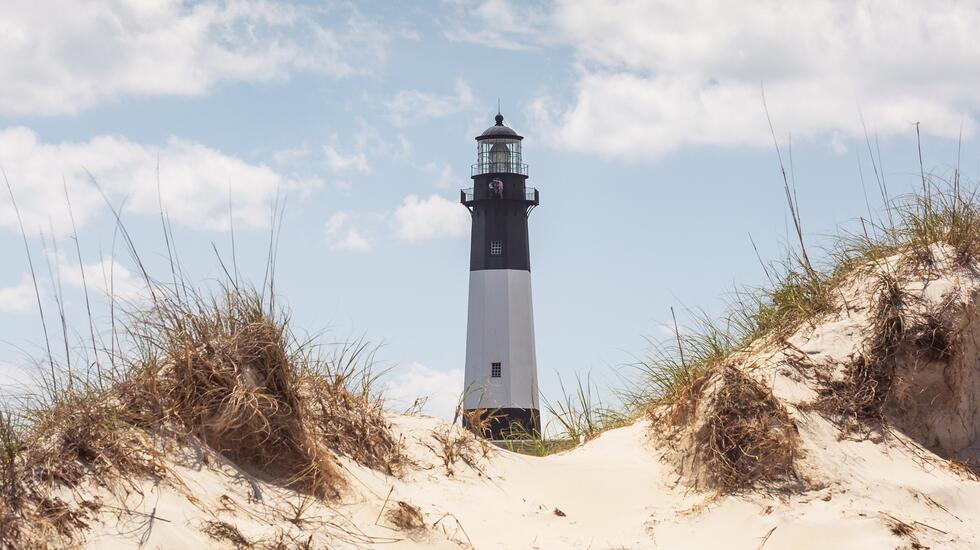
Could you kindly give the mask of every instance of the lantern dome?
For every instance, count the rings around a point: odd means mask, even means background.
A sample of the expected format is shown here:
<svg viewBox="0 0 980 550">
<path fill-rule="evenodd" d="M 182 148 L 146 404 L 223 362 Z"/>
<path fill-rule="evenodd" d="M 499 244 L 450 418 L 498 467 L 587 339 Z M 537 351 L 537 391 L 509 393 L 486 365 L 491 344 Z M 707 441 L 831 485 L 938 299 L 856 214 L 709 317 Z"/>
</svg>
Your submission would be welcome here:
<svg viewBox="0 0 980 550">
<path fill-rule="evenodd" d="M 499 138 L 521 140 L 524 138 L 518 134 L 511 128 L 503 124 L 504 118 L 498 111 L 498 113 L 495 118 L 496 124 L 486 129 L 481 135 L 476 137 L 475 139 L 480 140 Z"/>
</svg>

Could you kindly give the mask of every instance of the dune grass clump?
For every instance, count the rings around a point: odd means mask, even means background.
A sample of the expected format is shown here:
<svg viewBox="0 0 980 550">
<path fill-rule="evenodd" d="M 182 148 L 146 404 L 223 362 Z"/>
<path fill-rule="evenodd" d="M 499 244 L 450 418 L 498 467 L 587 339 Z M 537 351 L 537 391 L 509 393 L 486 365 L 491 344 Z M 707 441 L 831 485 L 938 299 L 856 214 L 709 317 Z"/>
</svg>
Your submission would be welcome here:
<svg viewBox="0 0 980 550">
<path fill-rule="evenodd" d="M 11 413 L 0 413 L 0 547 L 21 548 L 47 548 L 71 543 L 86 528 L 91 517 L 101 506 L 99 501 L 76 497 L 67 501 L 53 489 L 77 490 L 85 483 L 111 489 L 115 484 L 134 482 L 140 478 L 161 479 L 166 475 L 167 467 L 150 441 L 150 435 L 133 424 L 134 417 L 122 405 L 116 392 L 75 380 L 63 389 L 53 390 L 42 405 L 26 405 L 17 425 Z"/>
<path fill-rule="evenodd" d="M 668 429 L 666 437 L 677 456 L 681 471 L 696 482 L 723 493 L 731 493 L 758 486 L 769 486 L 798 478 L 794 462 L 800 453 L 798 431 L 785 408 L 777 401 L 770 390 L 738 368 L 728 365 L 721 365 L 706 371 L 695 379 L 669 406 L 657 410 L 653 419 L 659 427 Z"/>
<path fill-rule="evenodd" d="M 954 248 L 957 258 L 965 266 L 967 261 L 980 259 L 980 201 L 977 196 L 977 189 L 969 190 L 963 189 L 957 173 L 952 181 L 940 180 L 928 182 L 926 191 L 911 194 L 889 202 L 888 209 L 889 217 L 871 227 L 869 234 L 852 235 L 848 242 L 853 255 L 865 259 L 880 259 L 901 252 L 918 252 L 926 254 L 933 244 L 944 244 Z"/>
<path fill-rule="evenodd" d="M 309 408 L 300 392 L 301 356 L 291 344 L 285 316 L 269 311 L 257 292 L 246 290 L 225 290 L 220 298 L 208 299 L 175 295 L 158 299 L 152 308 L 135 316 L 130 329 L 140 347 L 140 364 L 122 386 L 124 401 L 141 425 L 179 430 L 181 436 L 194 436 L 236 464 L 262 477 L 326 498 L 335 498 L 344 485 L 331 452 L 312 430 Z"/>
<path fill-rule="evenodd" d="M 355 379 L 356 357 L 364 346 L 363 342 L 352 347 L 355 357 L 350 359 L 349 354 L 341 354 L 341 359 L 331 365 L 344 365 L 339 371 L 334 368 L 323 368 L 323 363 L 315 363 L 301 375 L 300 382 L 309 413 L 309 427 L 315 439 L 321 442 L 338 454 L 349 457 L 358 463 L 390 475 L 400 475 L 410 463 L 402 440 L 396 439 L 386 418 L 380 397 L 371 395 L 369 382 L 374 380 L 366 380 L 359 391 L 351 391 L 347 384 Z"/>
<path fill-rule="evenodd" d="M 68 375 L 42 402 L 26 405 L 17 427 L 10 416 L 3 415 L 0 440 L 0 546 L 29 547 L 36 541 L 71 541 L 80 536 L 94 507 L 83 501 L 67 503 L 53 496 L 59 488 L 81 488 L 83 484 L 108 487 L 170 478 L 166 453 L 180 445 L 202 443 L 253 476 L 324 499 L 338 498 L 347 485 L 337 463 L 337 454 L 388 474 L 399 475 L 408 461 L 401 441 L 394 438 L 382 412 L 380 398 L 371 394 L 371 358 L 346 351 L 365 348 L 365 344 L 346 346 L 337 358 L 320 359 L 310 344 L 298 341 L 289 330 L 288 318 L 259 293 L 234 286 L 208 299 L 157 285 L 150 308 L 134 312 L 126 324 L 131 349 L 117 356 L 101 378 L 86 380 Z"/>
<path fill-rule="evenodd" d="M 152 279 L 121 217 L 120 209 L 106 202 L 116 219 L 116 228 L 141 277 L 141 297 L 137 308 L 116 298 L 109 273 L 109 328 L 97 331 L 84 269 L 80 267 L 91 341 L 73 350 L 58 271 L 49 269 L 64 347 L 64 356 L 56 359 L 27 235 L 21 230 L 45 338 L 44 391 L 17 401 L 16 416 L 0 409 L 0 547 L 23 548 L 75 545 L 97 503 L 84 500 L 85 491 L 104 487 L 112 494 L 121 483 L 138 492 L 143 481 L 182 483 L 168 467 L 169 459 L 181 461 L 180 446 L 198 447 L 204 457 L 215 452 L 251 475 L 324 499 L 338 498 L 347 485 L 340 472 L 337 454 L 395 476 L 408 464 L 402 442 L 394 438 L 370 384 L 375 380 L 371 355 L 361 356 L 366 344 L 341 345 L 339 357 L 321 358 L 313 340 L 298 340 L 291 331 L 287 314 L 275 303 L 275 259 L 281 208 L 274 208 L 268 261 L 261 291 L 240 284 L 232 250 L 232 271 L 217 256 L 226 277 L 215 294 L 198 293 L 182 272 L 168 218 L 162 208 L 160 213 L 172 279 Z M 64 502 L 57 495 L 66 488 L 75 494 Z M 76 247 L 79 265 L 83 265 L 80 247 Z"/>
<path fill-rule="evenodd" d="M 749 319 L 743 309 L 731 314 L 720 323 L 702 315 L 693 331 L 675 331 L 675 344 L 655 346 L 651 355 L 635 367 L 641 379 L 634 389 L 622 392 L 624 403 L 634 411 L 651 419 L 655 433 L 669 448 L 668 456 L 679 472 L 695 485 L 727 494 L 758 487 L 777 487 L 799 480 L 794 461 L 801 453 L 798 431 L 787 411 L 774 397 L 771 390 L 745 372 L 753 365 L 734 366 L 737 354 L 756 341 L 756 327 L 744 322 Z"/>
<path fill-rule="evenodd" d="M 604 405 L 589 377 L 583 382 L 582 377 L 576 376 L 576 385 L 573 392 L 567 392 L 563 380 L 559 379 L 562 398 L 554 402 L 547 402 L 546 406 L 551 415 L 557 421 L 561 437 L 550 444 L 554 450 L 562 450 L 566 441 L 576 444 L 591 440 L 607 429 L 625 424 L 628 419 L 616 409 Z"/>
<path fill-rule="evenodd" d="M 163 476 L 164 468 L 147 442 L 147 434 L 133 425 L 134 418 L 119 401 L 118 395 L 112 391 L 91 387 L 74 387 L 60 392 L 49 406 L 30 412 L 30 427 L 24 437 L 24 454 L 27 479 L 56 482 L 68 487 L 74 487 L 88 477 L 95 479 L 117 479 L 131 476 L 158 477 Z"/>
<path fill-rule="evenodd" d="M 464 410 L 465 392 L 457 401 L 453 421 L 432 431 L 427 440 L 420 440 L 421 444 L 427 448 L 436 456 L 441 459 L 447 476 L 454 477 L 457 471 L 457 463 L 461 462 L 475 471 L 482 474 L 481 460 L 487 458 L 492 450 L 487 438 L 490 436 L 492 423 L 498 420 L 499 416 L 496 410 L 478 409 L 468 411 Z M 458 426 L 462 420 L 462 427 Z"/>
</svg>

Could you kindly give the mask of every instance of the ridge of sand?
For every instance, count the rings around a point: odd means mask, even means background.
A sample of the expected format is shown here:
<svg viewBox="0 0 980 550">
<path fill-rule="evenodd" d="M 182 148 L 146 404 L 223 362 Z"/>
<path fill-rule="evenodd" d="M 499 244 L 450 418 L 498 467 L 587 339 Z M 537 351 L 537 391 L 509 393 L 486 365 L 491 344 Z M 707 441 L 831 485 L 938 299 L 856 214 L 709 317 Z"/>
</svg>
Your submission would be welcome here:
<svg viewBox="0 0 980 550">
<path fill-rule="evenodd" d="M 845 307 L 790 336 L 782 345 L 766 345 L 740 356 L 742 368 L 770 389 L 798 427 L 801 450 L 796 466 L 803 481 L 797 489 L 778 492 L 757 491 L 727 496 L 696 490 L 678 474 L 649 419 L 608 431 L 576 449 L 546 457 L 530 457 L 495 448 L 474 454 L 474 466 L 457 461 L 450 476 L 436 450 L 433 433 L 470 434 L 429 417 L 390 415 L 394 431 L 405 442 L 412 465 L 402 478 L 385 475 L 342 457 L 340 462 L 351 487 L 339 502 L 327 503 L 254 479 L 207 450 L 185 447 L 170 459 L 172 473 L 159 482 L 141 481 L 108 490 L 83 490 L 72 498 L 99 501 L 103 507 L 90 518 L 84 546 L 91 548 L 536 548 L 767 549 L 980 549 L 980 483 L 911 438 L 925 434 L 956 445 L 980 432 L 980 416 L 973 416 L 980 395 L 964 393 L 980 368 L 980 325 L 973 320 L 980 312 L 980 277 L 956 266 L 937 248 L 940 267 L 922 277 L 912 277 L 904 287 L 919 305 L 954 304 L 961 333 L 958 354 L 942 363 L 926 362 L 922 368 L 954 373 L 965 386 L 947 383 L 949 394 L 967 404 L 964 412 L 941 403 L 921 411 L 921 424 L 903 432 L 892 427 L 866 437 L 849 437 L 830 420 L 808 407 L 819 391 L 807 368 L 841 369 L 862 352 L 873 304 L 872 277 L 858 277 L 840 290 Z M 387 513 L 401 500 L 419 508 L 425 528 L 407 531 L 395 527 Z M 980 440 L 957 450 L 963 454 L 980 453 Z M 918 397 L 905 395 L 900 403 L 912 403 Z"/>
<path fill-rule="evenodd" d="M 209 521 L 222 521 L 235 526 L 249 541 L 273 541 L 282 532 L 297 541 L 312 540 L 312 548 L 657 548 L 674 549 L 695 548 L 757 549 L 824 549 L 912 548 L 909 538 L 892 533 L 897 521 L 913 526 L 918 543 L 931 548 L 976 548 L 980 543 L 980 530 L 973 518 L 980 505 L 980 483 L 967 481 L 938 463 L 931 463 L 900 433 L 895 444 L 838 440 L 838 430 L 826 421 L 812 416 L 802 429 L 811 468 L 830 475 L 803 494 L 718 496 L 690 491 L 673 473 L 650 440 L 648 421 L 609 431 L 584 446 L 562 454 L 539 458 L 493 449 L 481 464 L 482 472 L 463 467 L 449 478 L 436 458 L 411 445 L 420 467 L 400 480 L 343 460 L 354 489 L 338 505 L 311 502 L 301 521 L 290 522 L 304 498 L 291 491 L 248 478 L 228 464 L 174 466 L 187 488 L 145 483 L 128 500 L 129 513 L 115 512 L 107 505 L 87 538 L 89 548 L 235 548 L 234 544 L 215 541 L 200 530 Z M 394 529 L 383 516 L 382 508 L 400 500 L 419 506 L 429 527 L 414 534 Z M 394 427 L 408 439 L 424 439 L 444 424 L 432 418 L 394 416 Z M 103 504 L 110 504 L 112 497 L 102 494 Z"/>
</svg>

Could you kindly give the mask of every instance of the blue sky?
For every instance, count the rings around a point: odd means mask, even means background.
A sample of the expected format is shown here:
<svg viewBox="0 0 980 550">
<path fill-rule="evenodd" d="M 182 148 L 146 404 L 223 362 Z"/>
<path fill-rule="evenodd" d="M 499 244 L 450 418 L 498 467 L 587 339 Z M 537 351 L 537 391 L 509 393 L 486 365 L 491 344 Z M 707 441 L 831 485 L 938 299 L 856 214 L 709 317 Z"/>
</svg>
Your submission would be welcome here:
<svg viewBox="0 0 980 550">
<path fill-rule="evenodd" d="M 298 327 L 337 341 L 362 335 L 385 344 L 378 357 L 391 367 L 387 389 L 397 405 L 420 393 L 431 394 L 430 413 L 446 415 L 462 387 L 468 275 L 468 215 L 457 199 L 475 156 L 474 136 L 491 124 L 499 97 L 507 123 L 526 136 L 524 154 L 543 204 L 531 217 L 532 273 L 539 367 L 545 399 L 556 397 L 558 376 L 589 373 L 601 382 L 646 351 L 645 337 L 664 338 L 671 306 L 719 312 L 733 284 L 760 284 L 765 279 L 749 240 L 751 234 L 765 259 L 777 259 L 787 236 L 787 215 L 779 171 L 762 101 L 762 89 L 784 154 L 790 146 L 805 230 L 813 241 L 867 211 L 860 173 L 877 205 L 865 135 L 877 140 L 888 187 L 897 195 L 918 185 L 915 121 L 921 122 L 926 170 L 947 174 L 958 161 L 967 179 L 978 176 L 976 116 L 980 100 L 980 54 L 972 34 L 980 24 L 978 5 L 964 2 L 762 2 L 738 6 L 719 0 L 525 3 L 500 0 L 394 3 L 132 0 L 14 2 L 0 12 L 0 161 L 22 211 L 31 248 L 39 263 L 50 331 L 57 336 L 47 264 L 59 272 L 70 318 L 79 334 L 88 331 L 63 186 L 69 188 L 86 275 L 98 285 L 111 270 L 118 294 L 139 301 L 139 280 L 121 245 L 112 256 L 113 219 L 89 180 L 91 173 L 115 205 L 125 201 L 124 218 L 144 258 L 158 276 L 167 273 L 157 193 L 173 223 L 181 260 L 190 277 L 204 285 L 221 274 L 211 245 L 230 255 L 229 196 L 240 270 L 258 283 L 263 275 L 271 208 L 278 191 L 286 196 L 285 222 L 279 246 L 277 286 Z M 14 211 L 4 192 L 0 206 L 0 369 L 7 384 L 24 383 L 44 345 Z M 105 300 L 97 300 L 96 320 L 106 325 Z"/>
</svg>

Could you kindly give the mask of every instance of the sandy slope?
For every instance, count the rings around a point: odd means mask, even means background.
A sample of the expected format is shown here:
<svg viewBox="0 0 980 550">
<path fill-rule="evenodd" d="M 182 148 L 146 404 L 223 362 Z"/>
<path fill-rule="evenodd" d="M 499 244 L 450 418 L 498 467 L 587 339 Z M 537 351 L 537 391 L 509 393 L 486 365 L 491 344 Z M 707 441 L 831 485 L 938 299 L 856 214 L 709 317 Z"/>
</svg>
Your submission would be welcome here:
<svg viewBox="0 0 980 550">
<path fill-rule="evenodd" d="M 419 468 L 400 480 L 345 462 L 354 487 L 343 503 L 331 506 L 313 503 L 296 524 L 289 521 L 303 497 L 271 485 L 249 479 L 229 465 L 208 466 L 192 460 L 174 470 L 186 484 L 185 491 L 168 485 L 140 487 L 144 494 L 129 496 L 128 506 L 137 513 L 112 513 L 112 497 L 103 493 L 102 525 L 95 525 L 88 539 L 91 548 L 188 548 L 235 547 L 230 543 L 217 543 L 199 530 L 206 521 L 220 520 L 235 525 L 250 541 L 271 540 L 282 530 L 305 542 L 311 535 L 314 547 L 457 548 L 629 548 L 824 549 L 901 548 L 911 540 L 891 533 L 892 517 L 915 527 L 914 535 L 922 545 L 934 548 L 980 548 L 980 529 L 973 518 L 980 507 L 980 483 L 966 481 L 939 464 L 931 464 L 899 435 L 890 443 L 838 441 L 837 429 L 814 417 L 803 427 L 810 472 L 822 472 L 811 490 L 795 495 L 757 495 L 719 498 L 689 490 L 661 460 L 645 422 L 608 432 L 577 450 L 540 459 L 494 449 L 482 464 L 482 472 L 462 466 L 455 477 L 447 477 L 440 461 L 418 442 L 440 426 L 435 419 L 397 416 L 395 423 L 410 444 Z M 398 499 L 420 506 L 429 528 L 410 535 L 390 527 L 384 518 L 377 521 L 383 504 L 389 506 Z"/>
<path fill-rule="evenodd" d="M 807 406 L 818 394 L 812 373 L 819 369 L 842 370 L 861 354 L 874 308 L 874 278 L 857 279 L 841 290 L 843 307 L 814 325 L 803 328 L 781 344 L 763 346 L 738 358 L 742 369 L 765 385 L 788 412 L 799 433 L 802 452 L 795 465 L 800 480 L 795 487 L 774 493 L 759 491 L 729 497 L 692 488 L 690 478 L 680 476 L 666 445 L 647 420 L 608 432 L 574 450 L 540 459 L 493 448 L 472 467 L 458 461 L 451 476 L 433 449 L 433 433 L 451 429 L 434 418 L 391 416 L 394 429 L 404 440 L 414 465 L 401 478 L 391 477 L 341 458 L 350 486 L 341 502 L 328 505 L 250 477 L 214 455 L 185 447 L 183 455 L 169 458 L 174 472 L 156 486 L 148 482 L 75 497 L 81 499 L 99 498 L 103 507 L 90 522 L 86 545 L 93 548 L 233 548 L 238 535 L 233 531 L 216 540 L 201 530 L 221 521 L 240 532 L 239 547 L 274 548 L 276 539 L 316 548 L 513 548 L 808 549 L 980 549 L 980 484 L 905 434 L 936 448 L 949 448 L 964 456 L 980 448 L 980 275 L 957 267 L 937 248 L 937 269 L 919 279 L 911 277 L 905 286 L 909 305 L 955 312 L 958 338 L 955 355 L 947 360 L 897 364 L 907 383 L 890 413 L 905 426 L 871 433 L 870 437 L 845 437 L 840 428 Z M 395 528 L 386 516 L 399 500 L 420 508 L 426 528 L 408 532 Z"/>
</svg>

